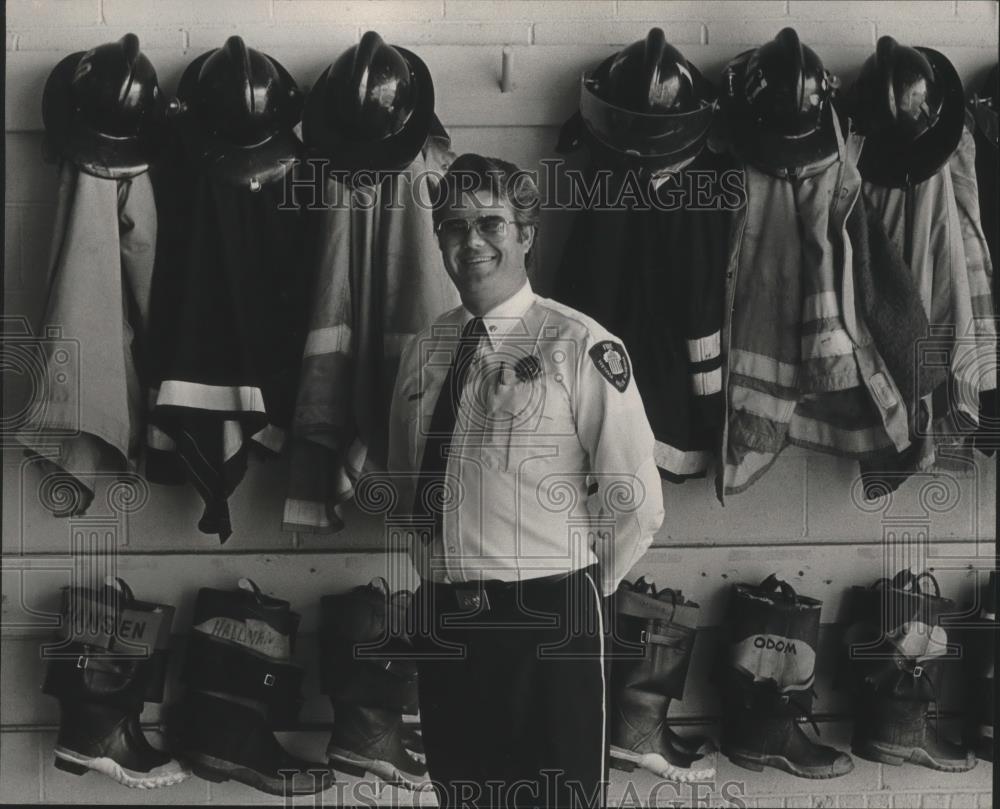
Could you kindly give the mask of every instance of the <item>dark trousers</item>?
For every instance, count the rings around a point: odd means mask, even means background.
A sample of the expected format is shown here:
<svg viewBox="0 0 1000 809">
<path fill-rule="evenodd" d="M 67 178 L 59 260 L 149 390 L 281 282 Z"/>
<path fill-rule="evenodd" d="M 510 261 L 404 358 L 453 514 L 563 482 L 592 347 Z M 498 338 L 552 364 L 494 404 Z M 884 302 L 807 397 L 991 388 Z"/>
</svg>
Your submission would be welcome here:
<svg viewBox="0 0 1000 809">
<path fill-rule="evenodd" d="M 604 639 L 602 635 L 602 603 L 594 567 L 565 576 L 537 579 L 513 585 L 495 582 L 469 587 L 424 583 L 418 591 L 419 636 L 417 642 L 421 725 L 428 767 L 441 807 L 603 807 L 607 781 Z"/>
</svg>

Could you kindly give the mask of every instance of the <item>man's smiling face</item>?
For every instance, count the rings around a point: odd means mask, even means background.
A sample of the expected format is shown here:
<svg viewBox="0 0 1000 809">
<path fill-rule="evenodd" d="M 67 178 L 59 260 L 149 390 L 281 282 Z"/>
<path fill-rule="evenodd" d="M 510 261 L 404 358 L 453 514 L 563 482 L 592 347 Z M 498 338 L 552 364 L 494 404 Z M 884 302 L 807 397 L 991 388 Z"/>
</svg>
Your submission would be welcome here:
<svg viewBox="0 0 1000 809">
<path fill-rule="evenodd" d="M 484 312 L 508 298 L 520 289 L 526 281 L 525 257 L 534 239 L 534 228 L 523 229 L 514 223 L 514 213 L 509 204 L 486 190 L 462 193 L 457 203 L 446 210 L 442 221 L 453 219 L 477 220 L 483 217 L 498 217 L 505 221 L 503 233 L 484 232 L 474 226 L 456 232 L 445 227 L 439 234 L 439 242 L 446 269 L 468 309 Z"/>
</svg>

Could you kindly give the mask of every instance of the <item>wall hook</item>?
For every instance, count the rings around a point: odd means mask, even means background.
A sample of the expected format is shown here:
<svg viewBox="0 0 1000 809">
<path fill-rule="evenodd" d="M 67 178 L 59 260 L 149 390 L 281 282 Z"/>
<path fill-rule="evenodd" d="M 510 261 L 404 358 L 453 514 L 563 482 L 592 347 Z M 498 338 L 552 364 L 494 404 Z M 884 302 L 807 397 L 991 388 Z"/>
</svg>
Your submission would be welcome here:
<svg viewBox="0 0 1000 809">
<path fill-rule="evenodd" d="M 500 85 L 502 93 L 510 93 L 514 88 L 513 73 L 512 69 L 513 51 L 510 46 L 504 46 L 502 50 L 502 60 Z"/>
</svg>

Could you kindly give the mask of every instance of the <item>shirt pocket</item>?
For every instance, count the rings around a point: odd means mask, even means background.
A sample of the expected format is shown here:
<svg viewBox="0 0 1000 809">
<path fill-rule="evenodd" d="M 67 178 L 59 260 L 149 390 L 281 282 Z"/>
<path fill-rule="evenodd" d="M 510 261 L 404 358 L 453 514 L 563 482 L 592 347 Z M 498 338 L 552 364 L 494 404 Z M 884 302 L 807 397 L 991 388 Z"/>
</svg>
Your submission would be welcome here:
<svg viewBox="0 0 1000 809">
<path fill-rule="evenodd" d="M 527 383 L 518 383 L 500 391 L 494 399 L 490 412 L 489 428 L 486 432 L 488 443 L 484 452 L 484 462 L 487 468 L 494 468 L 501 473 L 523 473 L 529 463 L 544 463 L 541 459 L 552 456 L 557 450 L 552 439 L 553 429 L 553 418 L 545 411 L 545 392 L 543 386 Z"/>
</svg>

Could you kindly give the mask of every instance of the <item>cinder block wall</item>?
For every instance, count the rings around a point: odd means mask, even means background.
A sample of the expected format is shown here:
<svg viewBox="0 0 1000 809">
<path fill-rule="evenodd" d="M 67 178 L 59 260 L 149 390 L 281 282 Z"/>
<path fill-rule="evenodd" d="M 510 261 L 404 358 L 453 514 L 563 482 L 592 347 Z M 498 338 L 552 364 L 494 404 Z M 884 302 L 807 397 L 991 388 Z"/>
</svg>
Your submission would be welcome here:
<svg viewBox="0 0 1000 809">
<path fill-rule="evenodd" d="M 656 25 L 711 79 L 731 57 L 791 25 L 847 83 L 882 34 L 940 49 L 952 59 L 970 88 L 996 60 L 998 14 L 994 0 L 894 2 L 552 0 L 548 2 L 444 0 L 7 0 L 5 312 L 10 327 L 38 330 L 46 290 L 56 170 L 42 161 L 40 96 L 47 73 L 62 56 L 135 31 L 170 94 L 185 64 L 234 33 L 282 61 L 304 87 L 369 27 L 390 41 L 419 51 L 434 75 L 439 116 L 453 136 L 455 150 L 496 154 L 529 168 L 552 156 L 558 128 L 577 106 L 579 73 Z M 38 473 L 15 447 L 3 451 L 2 638 L 0 642 L 0 800 L 7 802 L 189 803 L 280 802 L 234 784 L 212 785 L 194 778 L 176 787 L 139 795 L 93 775 L 77 779 L 51 767 L 51 752 L 59 710 L 40 691 L 39 643 L 51 637 L 58 588 L 69 581 L 74 546 L 97 530 L 113 535 L 117 568 L 141 597 L 177 605 L 176 642 L 182 654 L 194 595 L 200 586 L 233 586 L 238 576 L 249 576 L 268 592 L 291 600 L 304 617 L 298 656 L 309 669 L 301 728 L 282 737 L 292 748 L 320 757 L 330 713 L 316 686 L 312 635 L 318 598 L 385 574 L 397 585 L 413 584 L 407 560 L 385 554 L 381 519 L 351 512 L 346 532 L 328 538 L 280 532 L 284 472 L 281 460 L 254 465 L 231 502 L 236 533 L 223 549 L 196 529 L 200 501 L 191 490 L 152 486 L 144 503 L 124 514 L 113 495 L 101 489 L 87 520 L 55 520 L 38 504 Z M 989 565 L 995 539 L 996 466 L 983 460 L 963 478 L 911 479 L 890 501 L 863 507 L 857 496 L 855 464 L 792 448 L 757 486 L 720 508 L 708 480 L 664 487 L 667 518 L 651 552 L 635 569 L 658 583 L 680 588 L 703 605 L 705 631 L 699 635 L 684 701 L 671 710 L 693 729 L 717 730 L 718 701 L 707 679 L 730 584 L 777 571 L 803 593 L 823 599 L 818 711 L 824 742 L 849 747 L 849 703 L 832 683 L 832 663 L 839 652 L 845 590 L 903 566 L 934 568 L 947 595 L 968 603 L 979 571 Z M 884 767 L 858 760 L 851 776 L 812 783 L 774 772 L 749 773 L 723 761 L 712 792 L 656 788 L 654 779 L 614 777 L 612 800 L 726 804 L 727 797 L 760 806 L 991 807 L 990 770 L 982 763 L 968 775 L 946 775 L 914 767 Z M 544 292 L 563 247 L 570 216 L 552 212 L 543 219 L 537 288 Z M 325 793 L 325 804 L 411 801 L 388 790 L 379 795 L 346 779 L 342 790 Z M 4 376 L 8 416 L 24 403 L 31 384 L 15 373 Z M 500 92 L 501 50 L 512 45 L 514 91 Z M 152 734 L 161 729 L 161 708 L 150 706 L 143 718 Z M 960 701 L 950 689 L 945 711 L 957 711 Z M 174 679 L 168 687 L 168 702 L 182 694 Z"/>
</svg>

